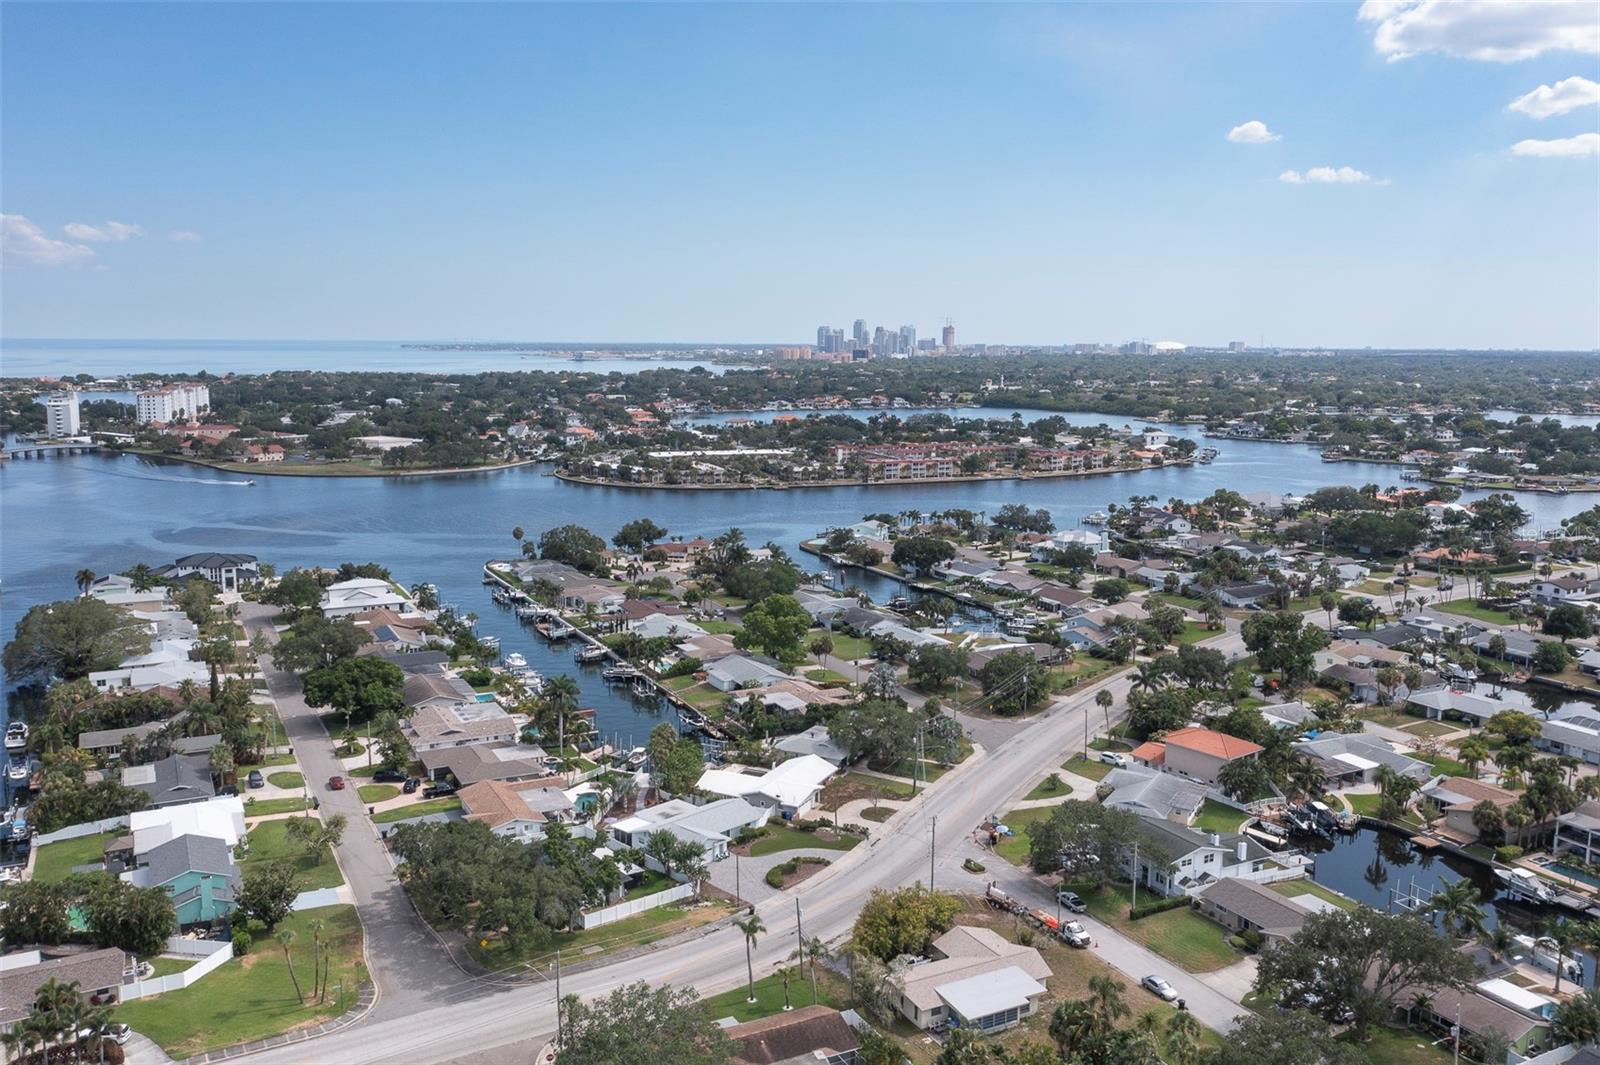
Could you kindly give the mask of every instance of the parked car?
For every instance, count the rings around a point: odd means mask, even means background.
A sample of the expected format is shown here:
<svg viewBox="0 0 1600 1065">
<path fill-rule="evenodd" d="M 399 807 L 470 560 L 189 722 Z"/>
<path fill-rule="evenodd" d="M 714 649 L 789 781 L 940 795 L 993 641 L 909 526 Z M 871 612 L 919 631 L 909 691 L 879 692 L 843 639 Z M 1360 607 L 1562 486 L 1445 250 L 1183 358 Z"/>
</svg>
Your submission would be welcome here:
<svg viewBox="0 0 1600 1065">
<path fill-rule="evenodd" d="M 424 798 L 431 798 L 447 796 L 455 794 L 458 789 L 456 784 L 446 781 L 440 781 L 428 785 L 423 792 Z"/>
<path fill-rule="evenodd" d="M 329 778 L 327 787 L 331 790 L 343 790 L 345 787 L 345 781 L 344 776 L 336 775 Z"/>
<path fill-rule="evenodd" d="M 263 775 L 260 770 L 251 770 L 247 777 L 247 784 L 250 789 L 258 789 L 265 786 L 265 780 Z"/>
<path fill-rule="evenodd" d="M 1097 758 L 1100 762 L 1121 768 L 1126 768 L 1129 764 L 1129 760 L 1127 755 L 1119 752 L 1109 751 L 1100 751 Z"/>
<path fill-rule="evenodd" d="M 407 794 L 414 793 L 421 785 L 421 781 L 417 778 L 407 778 L 402 785 L 402 791 Z"/>
<path fill-rule="evenodd" d="M 124 1023 L 114 1023 L 106 1026 L 102 1031 L 103 1037 L 108 1038 L 119 1045 L 125 1044 L 133 1033 L 131 1027 Z"/>
<path fill-rule="evenodd" d="M 1086 905 L 1074 892 L 1064 890 L 1057 893 L 1057 900 L 1063 907 L 1075 913 L 1086 913 Z"/>
<path fill-rule="evenodd" d="M 1062 923 L 1059 930 L 1060 938 L 1071 946 L 1078 948 L 1086 948 L 1092 945 L 1092 938 L 1082 924 L 1076 921 L 1067 921 Z"/>
<path fill-rule="evenodd" d="M 400 783 L 407 779 L 406 775 L 402 770 L 384 767 L 376 770 L 371 777 L 374 782 L 385 782 Z"/>
<path fill-rule="evenodd" d="M 1141 981 L 1142 986 L 1165 1001 L 1172 1002 L 1178 999 L 1177 991 L 1169 982 L 1162 977 L 1152 974 L 1144 977 Z"/>
</svg>

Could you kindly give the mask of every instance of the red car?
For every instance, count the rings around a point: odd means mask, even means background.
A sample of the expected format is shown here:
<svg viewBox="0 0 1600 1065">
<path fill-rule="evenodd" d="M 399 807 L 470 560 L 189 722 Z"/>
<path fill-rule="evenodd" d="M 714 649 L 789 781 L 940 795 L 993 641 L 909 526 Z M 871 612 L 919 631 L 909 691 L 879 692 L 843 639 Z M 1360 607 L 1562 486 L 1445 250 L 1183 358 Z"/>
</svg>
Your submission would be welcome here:
<svg viewBox="0 0 1600 1065">
<path fill-rule="evenodd" d="M 328 786 L 330 790 L 343 790 L 345 787 L 345 779 L 341 776 L 336 775 L 331 777 L 328 782 Z"/>
</svg>

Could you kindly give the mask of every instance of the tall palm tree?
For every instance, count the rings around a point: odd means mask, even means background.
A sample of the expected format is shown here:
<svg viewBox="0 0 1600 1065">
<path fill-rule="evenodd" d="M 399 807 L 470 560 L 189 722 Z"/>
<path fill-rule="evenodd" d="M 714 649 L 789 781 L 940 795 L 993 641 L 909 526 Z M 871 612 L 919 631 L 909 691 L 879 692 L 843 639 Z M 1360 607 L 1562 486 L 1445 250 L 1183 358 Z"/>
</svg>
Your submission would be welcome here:
<svg viewBox="0 0 1600 1065">
<path fill-rule="evenodd" d="M 1195 1065 L 1200 1059 L 1203 1028 L 1190 1012 L 1184 1011 L 1174 1011 L 1168 1019 L 1166 1029 L 1166 1043 L 1169 1057 L 1174 1065 Z"/>
<path fill-rule="evenodd" d="M 1048 1028 L 1049 1037 L 1055 1042 L 1061 1058 L 1071 1061 L 1082 1044 L 1098 1035 L 1101 1030 L 1101 1021 L 1090 1002 L 1083 1000 L 1061 1001 L 1052 1013 Z"/>
<path fill-rule="evenodd" d="M 1145 662 L 1138 665 L 1130 680 L 1130 689 L 1149 692 L 1154 691 L 1164 686 L 1167 680 L 1165 669 L 1156 662 Z"/>
<path fill-rule="evenodd" d="M 90 587 L 96 579 L 97 576 L 92 569 L 84 568 L 77 571 L 75 578 L 75 582 L 81 593 L 86 595 Z"/>
<path fill-rule="evenodd" d="M 313 935 L 314 943 L 314 961 L 313 972 L 314 982 L 313 993 L 319 1002 L 323 1001 L 324 990 L 321 985 L 320 975 L 323 950 L 321 943 L 322 935 L 326 928 L 326 922 L 320 918 L 313 918 L 308 923 L 308 927 Z"/>
<path fill-rule="evenodd" d="M 1543 930 L 1543 938 L 1556 947 L 1556 978 L 1553 992 L 1559 996 L 1562 976 L 1565 966 L 1565 960 L 1571 953 L 1572 949 L 1579 941 L 1582 936 L 1579 924 L 1563 919 L 1558 919 L 1547 924 Z"/>
<path fill-rule="evenodd" d="M 1089 1001 L 1103 1024 L 1107 1029 L 1114 1027 L 1115 1022 L 1127 1014 L 1129 1009 L 1122 996 L 1125 985 L 1119 980 L 1106 975 L 1099 975 L 1089 979 Z"/>
<path fill-rule="evenodd" d="M 285 957 L 288 970 L 300 1004 L 304 1006 L 305 998 L 293 966 L 291 948 L 297 937 L 297 933 L 292 929 L 282 928 L 276 934 L 275 939 L 282 947 Z"/>
<path fill-rule="evenodd" d="M 808 965 L 812 993 L 811 1004 L 815 1006 L 819 1002 L 816 978 L 816 969 L 818 961 L 828 957 L 829 951 L 824 941 L 819 937 L 813 936 L 803 942 L 800 948 L 794 956 Z"/>
<path fill-rule="evenodd" d="M 753 986 L 753 957 L 752 952 L 757 940 L 757 936 L 767 930 L 759 916 L 752 912 L 746 918 L 734 921 L 734 925 L 744 934 L 747 960 L 748 994 L 747 1002 L 752 1003 L 756 1001 Z"/>
<path fill-rule="evenodd" d="M 1095 695 L 1095 703 L 1102 709 L 1105 722 L 1105 729 L 1108 736 L 1110 731 L 1109 712 L 1114 704 L 1114 697 L 1109 689 L 1102 689 Z"/>
<path fill-rule="evenodd" d="M 1478 888 L 1471 880 L 1464 878 L 1436 892 L 1429 901 L 1430 908 L 1440 916 L 1444 930 L 1464 938 L 1468 935 L 1482 930 L 1485 914 L 1479 903 Z"/>
</svg>

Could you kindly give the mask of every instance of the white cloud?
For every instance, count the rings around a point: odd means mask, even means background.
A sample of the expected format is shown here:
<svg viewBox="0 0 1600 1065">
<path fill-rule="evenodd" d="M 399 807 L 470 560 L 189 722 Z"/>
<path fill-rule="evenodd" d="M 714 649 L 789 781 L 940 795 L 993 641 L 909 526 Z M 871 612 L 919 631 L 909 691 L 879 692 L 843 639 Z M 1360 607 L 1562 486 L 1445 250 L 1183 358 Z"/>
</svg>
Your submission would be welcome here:
<svg viewBox="0 0 1600 1065">
<path fill-rule="evenodd" d="M 1300 185 L 1305 184 L 1370 184 L 1375 182 L 1369 174 L 1348 166 L 1339 167 L 1313 167 L 1303 172 L 1291 169 L 1283 171 L 1279 176 L 1279 180 L 1284 183 Z"/>
<path fill-rule="evenodd" d="M 1358 12 L 1359 20 L 1376 23 L 1373 39 L 1375 49 L 1392 62 L 1435 50 L 1449 56 L 1497 62 L 1510 62 L 1532 58 L 1548 51 L 1569 51 L 1600 55 L 1600 25 L 1592 0 L 1365 0 Z"/>
<path fill-rule="evenodd" d="M 0 255 L 9 260 L 39 265 L 65 265 L 82 262 L 95 257 L 95 252 L 87 246 L 51 238 L 25 216 L 14 214 L 0 214 Z"/>
<path fill-rule="evenodd" d="M 1264 122 L 1257 120 L 1250 120 L 1232 128 L 1227 135 L 1227 140 L 1232 143 L 1249 144 L 1259 144 L 1277 141 L 1281 139 L 1281 135 L 1271 132 Z"/>
<path fill-rule="evenodd" d="M 1589 132 L 1566 138 L 1545 140 L 1529 139 L 1518 142 L 1511 147 L 1512 154 L 1517 156 L 1551 158 L 1576 158 L 1590 156 L 1600 156 L 1600 133 Z"/>
<path fill-rule="evenodd" d="M 175 230 L 168 234 L 166 239 L 173 242 L 198 242 L 202 239 L 201 235 L 196 232 L 189 230 Z"/>
<path fill-rule="evenodd" d="M 1549 85 L 1543 85 L 1508 104 L 1508 110 L 1524 113 L 1538 120 L 1560 115 L 1584 106 L 1600 105 L 1600 84 L 1579 76 L 1573 76 Z"/>
<path fill-rule="evenodd" d="M 118 243 L 144 236 L 144 229 L 139 225 L 109 221 L 100 226 L 74 222 L 62 226 L 67 236 L 76 240 L 104 243 Z"/>
</svg>

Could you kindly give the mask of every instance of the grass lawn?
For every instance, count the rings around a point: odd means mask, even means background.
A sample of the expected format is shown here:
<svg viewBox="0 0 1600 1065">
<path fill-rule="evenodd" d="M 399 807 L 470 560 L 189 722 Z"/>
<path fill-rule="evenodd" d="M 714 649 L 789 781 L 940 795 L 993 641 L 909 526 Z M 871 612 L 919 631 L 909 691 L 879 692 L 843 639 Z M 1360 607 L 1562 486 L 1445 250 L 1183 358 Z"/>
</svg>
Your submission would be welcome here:
<svg viewBox="0 0 1600 1065">
<path fill-rule="evenodd" d="M 1439 755 L 1429 759 L 1432 765 L 1438 773 L 1456 777 L 1467 777 L 1473 775 L 1463 763 L 1447 756 Z"/>
<path fill-rule="evenodd" d="M 332 950 L 327 1002 L 300 1004 L 281 947 L 270 939 L 257 944 L 251 954 L 229 961 L 190 987 L 118 1006 L 112 1017 L 151 1038 L 173 1057 L 180 1058 L 296 1029 L 337 1015 L 354 1002 L 359 980 L 364 979 L 361 926 L 353 906 L 333 906 L 291 914 L 277 927 L 297 933 L 290 953 L 302 990 L 311 988 L 314 951 L 309 921 L 318 917 L 326 923 L 323 940 Z M 342 984 L 342 1004 L 333 995 L 333 984 Z"/>
<path fill-rule="evenodd" d="M 1198 832 L 1235 832 L 1248 816 L 1245 812 L 1210 799 L 1206 799 L 1198 817 L 1193 826 Z"/>
<path fill-rule="evenodd" d="M 694 622 L 701 628 L 711 634 L 731 635 L 740 631 L 742 626 L 732 622 L 716 619 L 707 619 Z"/>
<path fill-rule="evenodd" d="M 381 766 L 375 764 L 370 766 L 360 766 L 345 771 L 347 776 L 359 778 L 371 778 Z"/>
<path fill-rule="evenodd" d="M 864 809 L 861 815 L 865 820 L 876 823 L 885 822 L 898 811 L 894 808 L 879 806 L 875 806 Z"/>
<path fill-rule="evenodd" d="M 274 786 L 286 789 L 298 789 L 304 787 L 304 777 L 300 772 L 288 771 L 282 771 L 269 774 L 266 781 Z"/>
<path fill-rule="evenodd" d="M 487 946 L 480 946 L 478 940 L 469 940 L 466 945 L 468 952 L 478 963 L 491 970 L 500 970 L 521 965 L 544 966 L 554 961 L 557 949 L 570 958 L 581 954 L 586 960 L 657 941 L 679 932 L 715 921 L 733 909 L 730 902 L 703 902 L 692 906 L 669 905 L 657 907 L 634 916 L 593 929 L 557 934 L 542 948 L 533 950 L 518 949 L 501 940 L 491 940 Z"/>
<path fill-rule="evenodd" d="M 854 660 L 868 657 L 872 650 L 872 645 L 870 640 L 844 633 L 836 632 L 831 635 L 833 647 L 832 655 L 845 660 Z M 803 643 L 809 642 L 810 634 L 807 638 Z"/>
<path fill-rule="evenodd" d="M 1180 645 L 1193 644 L 1212 637 L 1222 635 L 1222 632 L 1208 628 L 1206 623 L 1187 620 L 1183 631 L 1176 636 L 1174 642 Z"/>
<path fill-rule="evenodd" d="M 124 833 L 114 831 L 47 844 L 37 849 L 33 879 L 42 882 L 53 882 L 65 879 L 75 866 L 97 863 L 103 860 L 104 847 Z"/>
<path fill-rule="evenodd" d="M 1434 1036 L 1420 1032 L 1389 1028 L 1380 1024 L 1370 1029 L 1370 1041 L 1361 1048 L 1373 1065 L 1444 1065 L 1454 1059 L 1449 1051 L 1432 1043 Z"/>
<path fill-rule="evenodd" d="M 154 978 L 175 974 L 186 970 L 198 962 L 197 958 L 183 958 L 159 957 L 147 959 L 154 968 Z"/>
<path fill-rule="evenodd" d="M 460 809 L 460 800 L 458 796 L 452 795 L 444 797 L 426 800 L 376 813 L 372 819 L 375 823 L 391 823 L 429 814 L 449 812 Z"/>
<path fill-rule="evenodd" d="M 1012 811 L 1002 818 L 1002 823 L 1012 830 L 1013 835 L 1002 837 L 1000 842 L 993 848 L 996 854 L 1015 865 L 1024 865 L 1028 862 L 1029 848 L 1029 841 L 1025 830 L 1027 825 L 1037 821 L 1047 819 L 1052 812 L 1050 807 L 1036 807 Z"/>
<path fill-rule="evenodd" d="M 1352 900 L 1308 878 L 1303 878 L 1264 885 L 1270 890 L 1292 900 L 1299 896 L 1308 894 L 1337 906 L 1342 909 L 1352 909 L 1356 906 Z"/>
<path fill-rule="evenodd" d="M 1471 599 L 1458 599 L 1440 603 L 1429 604 L 1431 608 L 1460 616 L 1464 616 L 1502 626 L 1514 626 L 1517 620 L 1505 612 L 1479 606 Z"/>
<path fill-rule="evenodd" d="M 834 670 L 824 667 L 809 666 L 804 668 L 806 679 L 816 684 L 850 684 L 850 678 Z"/>
<path fill-rule="evenodd" d="M 1081 755 L 1075 755 L 1061 767 L 1067 771 L 1086 778 L 1097 781 L 1102 780 L 1113 767 L 1106 763 L 1095 760 L 1091 760 Z"/>
<path fill-rule="evenodd" d="M 675 885 L 674 881 L 663 873 L 647 869 L 636 885 L 628 889 L 624 897 L 626 901 L 648 896 L 667 889 Z"/>
<path fill-rule="evenodd" d="M 1381 800 L 1381 796 L 1375 793 L 1370 794 L 1351 794 L 1344 796 L 1353 811 L 1359 815 L 1377 817 L 1377 808 Z"/>
<path fill-rule="evenodd" d="M 785 991 L 781 976 L 774 974 L 755 981 L 754 987 L 756 1002 L 748 1002 L 748 984 L 701 1001 L 710 1018 L 718 1020 L 730 1016 L 740 1023 L 765 1017 L 782 1011 L 785 1003 Z M 814 1002 L 809 971 L 798 972 L 791 978 L 788 990 L 788 1002 L 796 1009 L 819 1003 L 836 1009 L 848 1005 L 850 998 L 848 985 L 842 977 L 819 965 L 817 969 L 817 995 Z"/>
<path fill-rule="evenodd" d="M 1130 885 L 1120 884 L 1084 899 L 1092 915 L 1158 954 L 1176 963 L 1188 972 L 1197 973 L 1213 971 L 1238 961 L 1241 956 L 1226 944 L 1227 930 L 1202 916 L 1191 908 L 1177 908 L 1136 921 L 1128 920 Z M 1141 898 L 1154 898 L 1141 891 Z"/>
<path fill-rule="evenodd" d="M 818 832 L 806 832 L 785 825 L 781 826 L 769 826 L 770 832 L 751 844 L 749 851 L 751 858 L 788 850 L 806 848 L 818 848 L 843 851 L 851 849 L 862 841 L 860 836 L 838 834 L 829 839 Z"/>
<path fill-rule="evenodd" d="M 357 792 L 363 802 L 372 803 L 378 803 L 394 797 L 400 793 L 400 789 L 397 785 L 389 784 L 368 784 L 358 787 Z"/>
<path fill-rule="evenodd" d="M 1069 795 L 1071 788 L 1057 776 L 1053 778 L 1048 777 L 1037 785 L 1024 797 L 1028 800 L 1034 800 Z"/>
<path fill-rule="evenodd" d="M 1403 726 L 1401 730 L 1423 738 L 1435 738 L 1457 732 L 1461 730 L 1461 725 L 1446 724 L 1438 721 L 1426 720 Z"/>
<path fill-rule="evenodd" d="M 241 777 L 247 776 L 249 772 L 274 767 L 296 764 L 296 757 L 291 753 L 282 753 L 268 756 L 264 761 L 257 763 L 244 764 L 236 767 L 236 774 Z"/>
<path fill-rule="evenodd" d="M 1062 690 L 1086 683 L 1102 675 L 1127 667 L 1106 659 L 1096 658 L 1086 654 L 1074 656 L 1072 661 L 1064 665 L 1051 667 L 1050 674 L 1052 678 L 1058 679 Z"/>
<path fill-rule="evenodd" d="M 861 772 L 848 772 L 829 781 L 824 789 L 819 805 L 826 810 L 833 810 L 854 799 L 873 798 L 907 799 L 913 795 L 911 783 L 886 779 Z"/>
<path fill-rule="evenodd" d="M 241 871 L 247 872 L 253 867 L 273 861 L 285 861 L 294 869 L 296 890 L 301 891 L 340 886 L 344 880 L 329 848 L 323 847 L 319 855 L 314 857 L 288 837 L 289 819 L 260 822 L 248 834 L 250 854 L 240 862 Z"/>
<path fill-rule="evenodd" d="M 301 811 L 307 808 L 308 800 L 304 798 L 280 798 L 263 800 L 247 800 L 243 813 L 247 818 Z"/>
<path fill-rule="evenodd" d="M 693 677 L 688 677 L 689 683 L 673 689 L 677 696 L 697 709 L 704 711 L 721 711 L 728 694 L 720 691 L 707 684 L 695 682 Z M 677 680 L 686 678 L 672 678 Z"/>
</svg>

